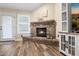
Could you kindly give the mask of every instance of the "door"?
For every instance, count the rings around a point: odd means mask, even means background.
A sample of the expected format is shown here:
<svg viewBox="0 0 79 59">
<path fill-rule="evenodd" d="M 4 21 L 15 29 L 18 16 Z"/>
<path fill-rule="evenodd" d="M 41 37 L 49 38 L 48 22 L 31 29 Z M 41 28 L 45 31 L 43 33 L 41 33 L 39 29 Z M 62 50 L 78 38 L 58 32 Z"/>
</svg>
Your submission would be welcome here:
<svg viewBox="0 0 79 59">
<path fill-rule="evenodd" d="M 61 50 L 64 54 L 68 55 L 68 39 L 66 35 L 61 35 Z"/>
<path fill-rule="evenodd" d="M 69 44 L 68 53 L 70 55 L 75 56 L 75 36 L 71 36 L 73 35 L 69 36 L 68 35 L 68 40 Z"/>
<path fill-rule="evenodd" d="M 10 16 L 2 16 L 2 30 L 3 34 L 2 32 L 2 37 L 3 39 L 12 38 L 12 17 Z"/>
</svg>

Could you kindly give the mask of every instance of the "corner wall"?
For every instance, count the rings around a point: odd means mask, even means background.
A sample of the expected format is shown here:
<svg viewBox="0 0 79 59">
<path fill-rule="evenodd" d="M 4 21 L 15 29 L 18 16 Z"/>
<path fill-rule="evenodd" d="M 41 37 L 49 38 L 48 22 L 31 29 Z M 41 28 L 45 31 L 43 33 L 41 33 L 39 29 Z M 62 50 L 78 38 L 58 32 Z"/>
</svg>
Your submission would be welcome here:
<svg viewBox="0 0 79 59">
<path fill-rule="evenodd" d="M 46 4 L 42 6 L 33 12 L 31 16 L 31 22 L 39 22 L 40 20 L 41 19 L 43 20 L 41 21 L 54 20 L 56 21 L 56 39 L 58 39 L 58 32 L 62 31 L 61 30 L 61 3 L 48 3 L 50 4 Z M 42 17 L 46 14 L 46 10 L 48 10 L 48 15 L 47 16 L 49 17 L 44 18 L 46 17 Z"/>
<path fill-rule="evenodd" d="M 62 25 L 61 20 L 62 22 L 62 17 L 61 13 L 62 9 L 61 7 L 61 3 L 57 3 L 53 6 L 55 6 L 55 10 L 54 13 L 55 11 L 54 18 L 56 21 L 56 39 L 59 39 L 58 35 L 60 34 L 58 33 L 62 31 L 62 26 L 61 28 Z"/>
</svg>

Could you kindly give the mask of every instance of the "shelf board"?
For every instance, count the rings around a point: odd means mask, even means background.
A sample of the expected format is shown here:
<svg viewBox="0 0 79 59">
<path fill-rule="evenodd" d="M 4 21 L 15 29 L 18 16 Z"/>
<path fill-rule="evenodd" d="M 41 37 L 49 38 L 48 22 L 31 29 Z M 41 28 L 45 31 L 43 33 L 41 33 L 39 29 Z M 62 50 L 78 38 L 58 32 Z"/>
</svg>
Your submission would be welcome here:
<svg viewBox="0 0 79 59">
<path fill-rule="evenodd" d="M 63 10 L 62 13 L 67 13 L 68 11 L 67 10 Z"/>
<path fill-rule="evenodd" d="M 70 44 L 68 45 L 75 48 L 75 46 L 73 46 Z"/>
<path fill-rule="evenodd" d="M 62 20 L 62 22 L 69 22 L 66 20 Z"/>
</svg>

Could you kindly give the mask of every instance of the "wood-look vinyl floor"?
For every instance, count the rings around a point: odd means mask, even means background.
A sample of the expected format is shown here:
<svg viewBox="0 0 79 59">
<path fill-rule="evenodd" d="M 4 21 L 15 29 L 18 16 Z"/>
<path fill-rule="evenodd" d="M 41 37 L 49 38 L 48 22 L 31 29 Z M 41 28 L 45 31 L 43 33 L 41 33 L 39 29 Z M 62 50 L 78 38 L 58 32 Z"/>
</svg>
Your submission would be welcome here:
<svg viewBox="0 0 79 59">
<path fill-rule="evenodd" d="M 58 50 L 58 43 L 59 45 L 58 41 L 53 41 L 47 44 L 46 45 L 44 41 L 44 43 L 35 41 L 28 40 L 24 42 L 0 42 L 0 56 L 63 56 L 63 54 L 61 54 Z"/>
</svg>

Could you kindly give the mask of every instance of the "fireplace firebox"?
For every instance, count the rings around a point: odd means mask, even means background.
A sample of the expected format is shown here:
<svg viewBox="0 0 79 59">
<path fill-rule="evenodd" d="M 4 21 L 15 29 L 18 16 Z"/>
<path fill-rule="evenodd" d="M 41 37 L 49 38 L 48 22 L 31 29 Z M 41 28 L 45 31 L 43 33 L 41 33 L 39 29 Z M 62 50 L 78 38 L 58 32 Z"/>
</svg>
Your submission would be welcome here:
<svg viewBox="0 0 79 59">
<path fill-rule="evenodd" d="M 47 37 L 47 29 L 45 28 L 36 28 L 36 35 L 39 37 Z"/>
</svg>

